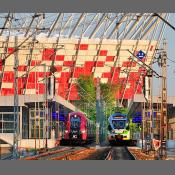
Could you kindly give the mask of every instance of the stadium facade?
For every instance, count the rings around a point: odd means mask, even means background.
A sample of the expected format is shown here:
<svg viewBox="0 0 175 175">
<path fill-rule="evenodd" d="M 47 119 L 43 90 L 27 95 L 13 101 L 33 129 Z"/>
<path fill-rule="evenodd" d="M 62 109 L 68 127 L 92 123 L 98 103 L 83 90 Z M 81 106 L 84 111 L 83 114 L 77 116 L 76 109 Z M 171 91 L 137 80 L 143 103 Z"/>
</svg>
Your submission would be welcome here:
<svg viewBox="0 0 175 175">
<path fill-rule="evenodd" d="M 116 94 L 116 99 L 132 99 L 134 95 L 142 93 L 143 79 L 141 75 L 143 68 L 135 61 L 128 59 L 134 56 L 129 52 L 132 52 L 135 56 L 140 50 L 146 54 L 142 59 L 148 65 L 154 56 L 157 41 L 141 40 L 115 40 L 105 39 L 102 41 L 99 39 L 81 39 L 81 41 L 77 39 L 59 39 L 59 43 L 56 38 L 48 38 L 38 37 L 34 43 L 33 43 L 32 39 L 27 40 L 18 51 L 18 58 L 19 62 L 18 69 L 18 95 L 27 94 L 44 94 L 46 84 L 43 80 L 46 76 L 50 77 L 50 68 L 52 64 L 56 69 L 54 74 L 55 78 L 55 84 L 56 94 L 68 100 L 76 100 L 80 97 L 78 97 L 76 81 L 80 75 L 93 75 L 94 83 L 98 77 L 102 83 L 120 84 L 122 88 L 120 88 Z M 1 58 L 0 68 L 1 74 L 0 95 L 5 96 L 14 95 L 14 53 L 15 49 L 14 37 L 10 37 L 8 45 L 8 48 L 3 47 L 3 43 L 5 43 L 6 37 L 0 37 L 0 53 L 2 56 L 7 48 L 6 59 L 4 63 Z M 18 37 L 18 45 L 20 45 L 26 38 Z"/>
</svg>

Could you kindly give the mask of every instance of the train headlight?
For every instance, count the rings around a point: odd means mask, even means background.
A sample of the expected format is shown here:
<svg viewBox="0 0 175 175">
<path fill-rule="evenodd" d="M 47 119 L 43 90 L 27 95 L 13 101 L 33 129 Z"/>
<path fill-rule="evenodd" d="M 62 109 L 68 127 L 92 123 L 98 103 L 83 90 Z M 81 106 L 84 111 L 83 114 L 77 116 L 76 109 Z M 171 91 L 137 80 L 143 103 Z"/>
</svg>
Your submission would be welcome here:
<svg viewBox="0 0 175 175">
<path fill-rule="evenodd" d="M 68 133 L 68 130 L 65 130 L 65 133 Z"/>
<path fill-rule="evenodd" d="M 112 133 L 115 133 L 115 130 L 112 130 Z"/>
<path fill-rule="evenodd" d="M 86 131 L 84 130 L 80 131 L 83 133 L 86 133 Z"/>
</svg>

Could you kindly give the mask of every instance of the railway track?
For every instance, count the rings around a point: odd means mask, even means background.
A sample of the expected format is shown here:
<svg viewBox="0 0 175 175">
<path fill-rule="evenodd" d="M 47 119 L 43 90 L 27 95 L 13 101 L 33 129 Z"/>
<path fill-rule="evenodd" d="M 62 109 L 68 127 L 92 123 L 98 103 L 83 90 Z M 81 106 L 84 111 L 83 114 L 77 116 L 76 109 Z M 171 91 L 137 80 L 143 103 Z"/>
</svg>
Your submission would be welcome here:
<svg viewBox="0 0 175 175">
<path fill-rule="evenodd" d="M 106 160 L 135 160 L 135 157 L 131 154 L 127 148 L 128 147 L 111 147 L 111 148 L 108 153 L 105 159 Z"/>
<path fill-rule="evenodd" d="M 8 154 L 10 155 L 7 155 L 1 158 L 0 160 L 13 160 L 13 154 Z"/>
<path fill-rule="evenodd" d="M 68 160 L 69 158 L 69 156 L 77 154 L 86 150 L 87 150 L 87 148 L 77 147 L 68 147 L 64 148 L 57 150 L 47 152 L 40 154 L 39 155 L 25 158 L 25 160 Z"/>
</svg>

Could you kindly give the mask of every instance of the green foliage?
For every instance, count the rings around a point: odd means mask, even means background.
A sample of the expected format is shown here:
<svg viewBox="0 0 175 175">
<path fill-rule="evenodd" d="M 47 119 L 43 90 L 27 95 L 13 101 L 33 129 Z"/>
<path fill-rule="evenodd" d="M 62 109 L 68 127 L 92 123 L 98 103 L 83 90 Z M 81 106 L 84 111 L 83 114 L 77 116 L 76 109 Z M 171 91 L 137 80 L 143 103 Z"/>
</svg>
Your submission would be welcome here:
<svg viewBox="0 0 175 175">
<path fill-rule="evenodd" d="M 123 114 L 128 114 L 128 109 L 126 108 L 120 107 L 116 106 L 118 107 L 115 107 L 115 112 L 121 112 Z"/>
<path fill-rule="evenodd" d="M 90 119 L 95 120 L 96 118 L 96 88 L 93 80 L 93 76 L 91 76 L 81 75 L 77 80 L 77 86 L 80 99 L 76 104 L 77 104 L 77 108 L 78 107 L 87 114 L 90 118 Z M 112 85 L 108 83 L 100 83 L 101 99 L 103 103 L 103 106 L 104 112 L 106 115 L 106 117 L 109 117 L 110 114 L 115 112 L 116 101 L 115 96 L 116 92 L 119 87 L 118 85 Z"/>
<path fill-rule="evenodd" d="M 78 103 L 78 107 L 88 115 L 91 120 L 95 120 L 96 116 L 96 89 L 93 81 L 93 77 L 91 76 L 87 76 L 81 75 L 77 80 L 78 93 L 80 98 L 80 100 L 76 103 Z"/>
<path fill-rule="evenodd" d="M 140 125 L 136 123 L 132 123 L 132 119 L 130 117 L 130 129 L 132 133 L 134 133 L 140 131 Z"/>
</svg>

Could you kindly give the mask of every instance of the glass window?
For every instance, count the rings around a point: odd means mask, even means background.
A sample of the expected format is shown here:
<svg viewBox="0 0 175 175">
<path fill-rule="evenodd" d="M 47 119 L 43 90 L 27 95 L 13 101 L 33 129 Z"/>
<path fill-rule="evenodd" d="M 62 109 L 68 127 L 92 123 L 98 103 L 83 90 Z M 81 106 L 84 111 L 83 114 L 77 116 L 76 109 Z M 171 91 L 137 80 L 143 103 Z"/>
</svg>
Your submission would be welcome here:
<svg viewBox="0 0 175 175">
<path fill-rule="evenodd" d="M 13 130 L 9 130 L 8 128 L 8 130 L 4 129 L 3 128 L 3 133 L 13 133 Z"/>
<path fill-rule="evenodd" d="M 32 119 L 33 118 L 35 117 L 35 112 L 34 111 L 30 111 L 30 115 Z"/>
<path fill-rule="evenodd" d="M 40 111 L 40 117 L 44 117 L 44 111 Z"/>
<path fill-rule="evenodd" d="M 3 120 L 6 121 L 14 121 L 14 114 L 3 114 Z"/>
<path fill-rule="evenodd" d="M 112 122 L 114 129 L 124 129 L 125 127 L 125 121 L 123 120 L 113 120 Z"/>
<path fill-rule="evenodd" d="M 4 122 L 3 125 L 3 129 L 14 129 L 14 122 Z"/>
<path fill-rule="evenodd" d="M 0 114 L 0 120 L 2 120 L 2 114 Z"/>
<path fill-rule="evenodd" d="M 0 128 L 1 130 L 3 125 L 1 121 L 0 123 Z"/>
</svg>

